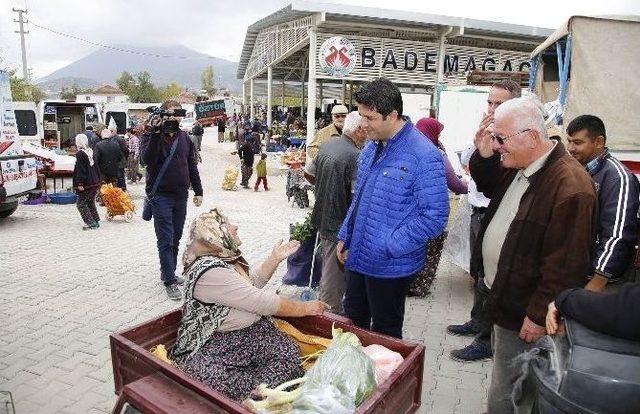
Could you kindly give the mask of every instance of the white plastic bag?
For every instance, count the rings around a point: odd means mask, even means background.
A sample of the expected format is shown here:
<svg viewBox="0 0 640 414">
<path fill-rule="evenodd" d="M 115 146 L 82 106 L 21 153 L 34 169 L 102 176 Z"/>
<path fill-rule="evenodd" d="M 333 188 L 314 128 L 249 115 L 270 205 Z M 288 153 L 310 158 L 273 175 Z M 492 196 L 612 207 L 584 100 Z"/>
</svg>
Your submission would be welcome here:
<svg viewBox="0 0 640 414">
<path fill-rule="evenodd" d="M 459 201 L 458 206 L 455 212 L 449 228 L 449 232 L 443 248 L 443 253 L 449 261 L 463 269 L 469 273 L 470 259 L 471 254 L 470 249 L 470 220 L 472 209 L 467 199 L 467 195 L 461 195 Z"/>
<path fill-rule="evenodd" d="M 374 371 L 377 385 L 385 381 L 398 366 L 401 365 L 404 359 L 399 353 L 390 350 L 383 346 L 376 344 L 372 344 L 363 349 L 364 353 L 372 359 L 374 363 Z"/>
</svg>

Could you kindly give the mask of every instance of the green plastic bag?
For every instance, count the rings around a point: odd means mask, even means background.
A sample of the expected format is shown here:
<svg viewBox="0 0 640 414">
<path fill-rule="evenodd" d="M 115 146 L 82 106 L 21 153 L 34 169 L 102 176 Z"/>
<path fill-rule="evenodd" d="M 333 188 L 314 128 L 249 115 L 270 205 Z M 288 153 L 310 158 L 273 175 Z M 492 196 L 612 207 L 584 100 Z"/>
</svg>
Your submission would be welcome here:
<svg viewBox="0 0 640 414">
<path fill-rule="evenodd" d="M 300 396 L 294 400 L 292 413 L 299 414 L 315 413 L 320 414 L 343 414 L 351 413 L 372 393 L 376 386 L 373 361 L 363 352 L 361 344 L 356 335 L 336 329 L 334 333 L 332 343 L 308 373 Z"/>
</svg>

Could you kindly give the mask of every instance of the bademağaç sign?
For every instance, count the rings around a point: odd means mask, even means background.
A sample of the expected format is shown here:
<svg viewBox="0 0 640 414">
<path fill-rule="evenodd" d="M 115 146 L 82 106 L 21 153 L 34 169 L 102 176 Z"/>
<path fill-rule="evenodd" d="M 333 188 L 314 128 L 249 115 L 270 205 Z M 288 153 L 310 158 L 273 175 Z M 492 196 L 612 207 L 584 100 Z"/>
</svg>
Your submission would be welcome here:
<svg viewBox="0 0 640 414">
<path fill-rule="evenodd" d="M 381 76 L 387 77 L 395 82 L 432 85 L 436 83 L 438 63 L 438 47 L 436 43 L 354 36 L 344 37 L 318 33 L 320 47 L 318 51 L 317 72 L 319 78 L 346 78 L 354 80 L 365 80 Z M 447 44 L 445 48 L 444 65 L 445 80 L 449 82 L 463 82 L 466 72 L 472 70 L 497 71 L 529 71 L 529 53 L 516 51 L 480 48 Z M 348 49 L 355 57 L 355 63 L 350 62 L 348 69 L 338 73 L 326 63 L 329 48 L 327 44 L 334 45 L 347 44 L 352 47 Z"/>
</svg>

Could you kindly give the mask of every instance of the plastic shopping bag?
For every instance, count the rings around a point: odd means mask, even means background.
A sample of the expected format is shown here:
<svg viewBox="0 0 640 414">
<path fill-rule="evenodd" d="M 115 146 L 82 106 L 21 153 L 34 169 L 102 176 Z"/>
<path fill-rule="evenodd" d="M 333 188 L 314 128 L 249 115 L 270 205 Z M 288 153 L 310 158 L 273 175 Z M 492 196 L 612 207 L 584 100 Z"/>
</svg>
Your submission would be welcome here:
<svg viewBox="0 0 640 414">
<path fill-rule="evenodd" d="M 471 254 L 470 249 L 470 219 L 472 211 L 471 206 L 468 201 L 466 196 L 462 195 L 459 200 L 458 206 L 451 221 L 448 235 L 443 248 L 443 253 L 449 261 L 463 269 L 469 273 L 470 259 Z"/>
</svg>

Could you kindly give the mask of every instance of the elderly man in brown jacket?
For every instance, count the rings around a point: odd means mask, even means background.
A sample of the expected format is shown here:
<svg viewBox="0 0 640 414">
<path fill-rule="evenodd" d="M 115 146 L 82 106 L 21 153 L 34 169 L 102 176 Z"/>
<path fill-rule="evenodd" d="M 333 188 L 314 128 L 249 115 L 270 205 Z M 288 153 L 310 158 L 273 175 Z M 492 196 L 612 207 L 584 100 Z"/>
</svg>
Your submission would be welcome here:
<svg viewBox="0 0 640 414">
<path fill-rule="evenodd" d="M 565 289 L 584 286 L 590 270 L 590 253 L 596 228 L 597 198 L 591 179 L 583 167 L 569 155 L 562 143 L 548 138 L 539 102 L 530 96 L 507 101 L 496 110 L 493 131 L 476 139 L 476 150 L 470 162 L 471 174 L 478 187 L 491 201 L 484 218 L 472 257 L 471 272 L 483 276 L 486 284 L 491 290 L 485 313 L 493 324 L 492 337 L 494 364 L 488 400 L 488 413 L 496 414 L 516 412 L 530 412 L 530 397 L 525 390 L 522 400 L 512 403 L 511 398 L 514 383 L 519 373 L 511 364 L 514 357 L 530 348 L 537 339 L 546 334 L 545 323 L 547 304 Z"/>
</svg>

